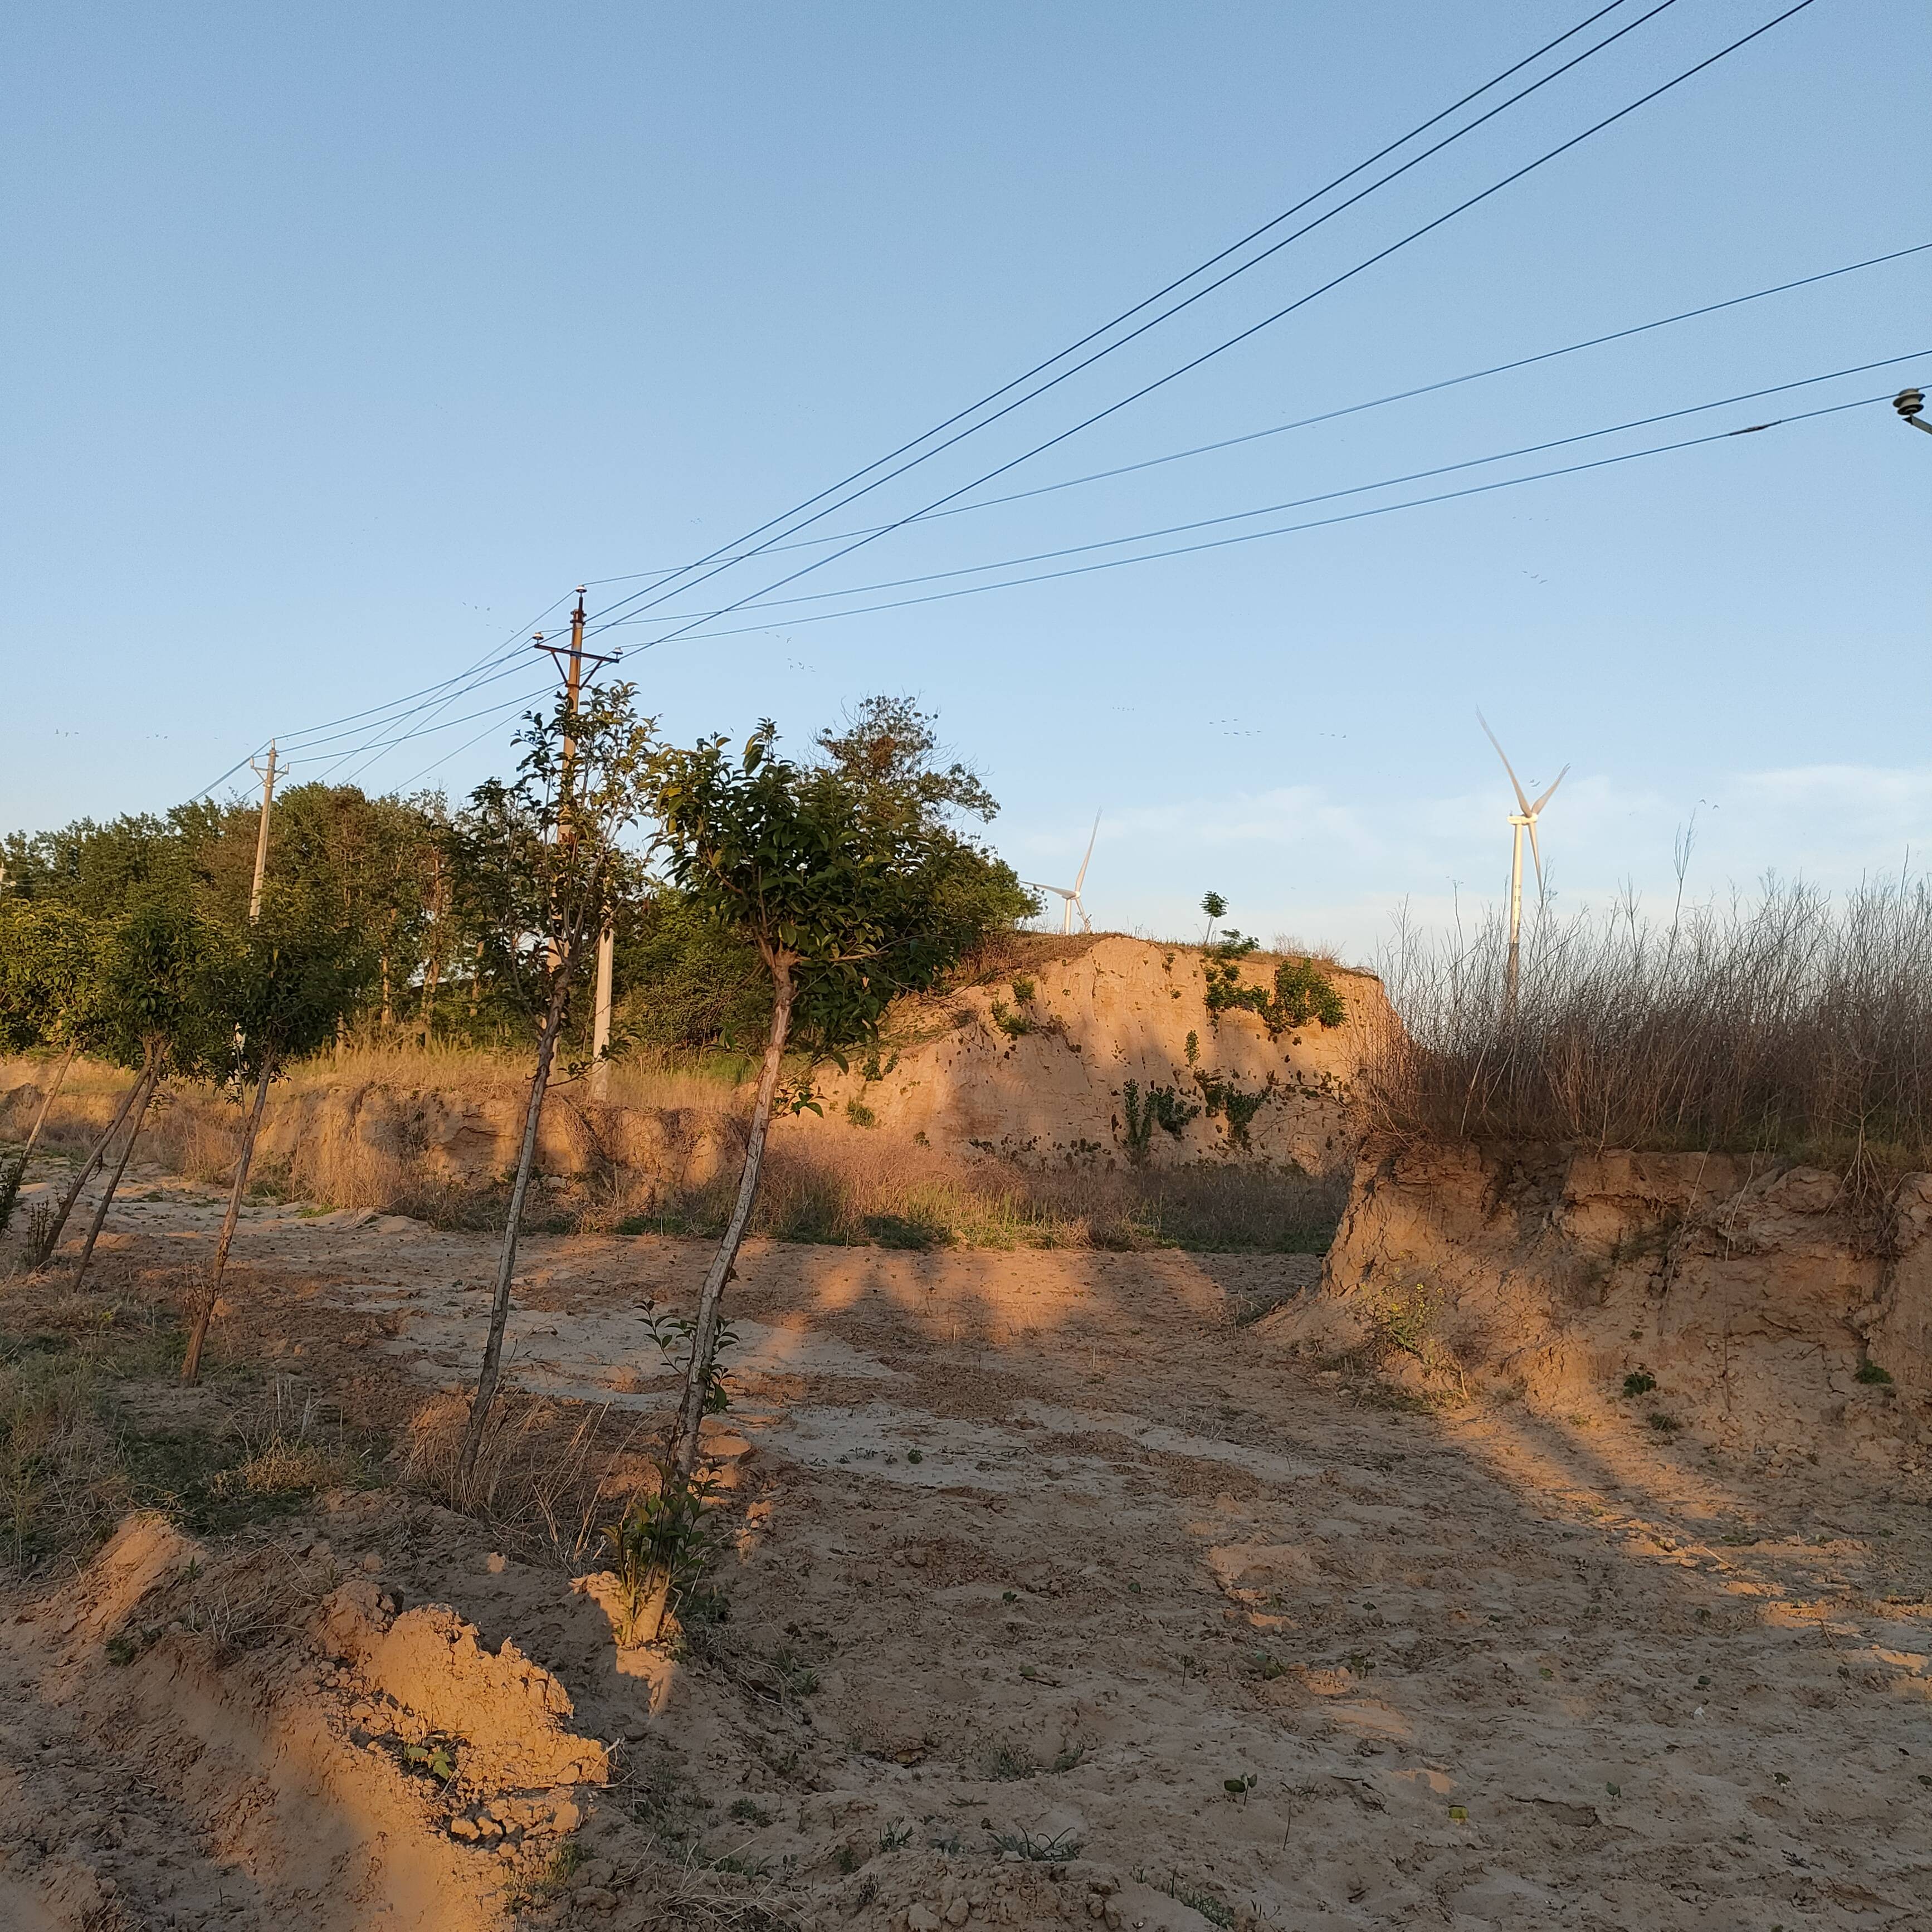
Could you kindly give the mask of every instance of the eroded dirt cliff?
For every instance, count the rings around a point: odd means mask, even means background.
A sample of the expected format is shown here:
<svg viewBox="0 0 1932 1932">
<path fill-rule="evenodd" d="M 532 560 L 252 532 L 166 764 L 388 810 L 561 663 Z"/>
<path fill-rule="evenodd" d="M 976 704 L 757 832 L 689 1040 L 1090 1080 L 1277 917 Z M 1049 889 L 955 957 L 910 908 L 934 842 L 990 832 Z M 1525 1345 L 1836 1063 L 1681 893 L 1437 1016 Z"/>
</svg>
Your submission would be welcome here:
<svg viewBox="0 0 1932 1932">
<path fill-rule="evenodd" d="M 1477 1378 L 1555 1411 L 1633 1402 L 1663 1430 L 1688 1422 L 1712 1439 L 1771 1457 L 1813 1454 L 1825 1442 L 1888 1462 L 1916 1459 L 1932 1420 L 1932 1175 L 1908 1176 L 1883 1204 L 1855 1201 L 1838 1174 L 1720 1155 L 1397 1144 L 1376 1140 L 1362 1150 L 1348 1208 L 1317 1293 L 1270 1319 L 1280 1334 L 1320 1351 L 1372 1354 L 1420 1390 L 1442 1393 Z"/>
</svg>

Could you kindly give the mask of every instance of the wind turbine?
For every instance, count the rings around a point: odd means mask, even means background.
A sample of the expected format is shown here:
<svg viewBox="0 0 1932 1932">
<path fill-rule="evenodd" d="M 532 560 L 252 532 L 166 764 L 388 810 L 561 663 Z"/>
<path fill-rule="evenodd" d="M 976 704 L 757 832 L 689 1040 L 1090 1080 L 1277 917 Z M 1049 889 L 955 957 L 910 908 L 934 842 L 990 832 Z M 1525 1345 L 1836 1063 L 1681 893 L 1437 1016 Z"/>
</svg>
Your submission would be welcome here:
<svg viewBox="0 0 1932 1932">
<path fill-rule="evenodd" d="M 1072 886 L 1069 888 L 1029 881 L 1022 881 L 1034 890 L 1056 894 L 1064 900 L 1063 934 L 1072 934 L 1075 914 L 1077 910 L 1084 932 L 1091 933 L 1093 926 L 1080 896 L 1096 836 L 1100 814 L 1097 811 L 1089 844 Z"/>
<path fill-rule="evenodd" d="M 1570 768 L 1566 764 L 1548 788 L 1532 803 L 1528 800 L 1497 738 L 1478 709 L 1479 720 L 1509 776 L 1520 810 L 1508 815 L 1513 831 L 1509 913 L 1509 932 L 1507 968 L 1507 998 L 1512 1010 L 1515 1005 L 1518 992 L 1522 877 L 1522 856 L 1524 832 L 1527 830 L 1540 896 L 1544 886 L 1536 828 L 1538 819 Z"/>
</svg>

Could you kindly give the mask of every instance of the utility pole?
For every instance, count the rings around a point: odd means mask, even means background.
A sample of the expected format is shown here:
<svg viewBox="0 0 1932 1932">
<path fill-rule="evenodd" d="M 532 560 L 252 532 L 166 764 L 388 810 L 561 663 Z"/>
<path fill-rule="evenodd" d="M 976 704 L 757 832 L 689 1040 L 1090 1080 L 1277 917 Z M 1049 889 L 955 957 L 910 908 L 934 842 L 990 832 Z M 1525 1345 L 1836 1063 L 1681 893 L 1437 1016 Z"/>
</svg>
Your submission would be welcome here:
<svg viewBox="0 0 1932 1932">
<path fill-rule="evenodd" d="M 591 1074 L 592 1098 L 600 1103 L 608 1099 L 608 1053 L 612 1005 L 612 974 L 614 944 L 610 914 L 607 907 L 598 944 L 593 1028 L 593 1062 Z"/>
<path fill-rule="evenodd" d="M 594 1007 L 592 1096 L 601 1102 L 608 1094 L 608 1054 L 611 1008 L 614 937 L 608 906 L 598 937 Z M 547 644 L 538 633 L 536 647 L 549 651 L 555 659 L 563 656 L 568 714 L 574 721 L 578 712 L 583 666 L 586 659 L 598 665 L 616 662 L 617 654 L 605 656 L 584 652 L 584 640 L 586 616 L 584 603 L 586 586 L 579 586 L 572 618 L 571 640 L 566 658 L 560 646 Z M 567 844 L 572 836 L 569 813 L 570 784 L 576 748 L 574 738 L 567 735 L 564 742 L 562 778 L 563 798 L 560 814 L 560 840 Z"/>
<path fill-rule="evenodd" d="M 273 788 L 278 771 L 276 742 L 272 739 L 266 768 L 251 759 L 250 767 L 262 778 L 262 794 L 249 910 L 250 924 L 259 921 L 268 850 Z"/>
<path fill-rule="evenodd" d="M 1901 419 L 1909 425 L 1932 434 L 1932 424 L 1922 419 L 1924 405 L 1923 393 L 1915 387 L 1902 391 L 1894 400 L 1894 406 Z"/>
</svg>

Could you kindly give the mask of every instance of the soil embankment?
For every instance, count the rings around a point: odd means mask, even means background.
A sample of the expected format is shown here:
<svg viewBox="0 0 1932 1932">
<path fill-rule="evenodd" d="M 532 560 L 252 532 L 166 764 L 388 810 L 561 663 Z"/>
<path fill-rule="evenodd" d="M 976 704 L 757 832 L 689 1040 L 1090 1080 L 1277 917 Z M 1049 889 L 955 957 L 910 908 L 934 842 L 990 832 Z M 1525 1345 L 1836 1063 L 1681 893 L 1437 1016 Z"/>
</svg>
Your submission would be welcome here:
<svg viewBox="0 0 1932 1932">
<path fill-rule="evenodd" d="M 1890 1468 L 1915 1463 L 1932 1434 L 1932 1175 L 1907 1176 L 1880 1212 L 1854 1202 L 1837 1174 L 1719 1155 L 1407 1145 L 1376 1141 L 1363 1149 L 1348 1207 L 1316 1294 L 1270 1319 L 1280 1336 L 1328 1354 L 1371 1357 L 1423 1394 L 1466 1393 L 1468 1382 L 1514 1390 L 1546 1411 L 1592 1413 L 1608 1402 L 1632 1408 L 1665 1433 L 1688 1424 L 1706 1442 L 1775 1462 L 1844 1448 Z"/>
<path fill-rule="evenodd" d="M 1348 1164 L 1354 1142 L 1347 1107 L 1348 1088 L 1390 1015 L 1380 980 L 1368 973 L 1326 969 L 1343 1005 L 1341 1023 L 1277 1028 L 1250 1010 L 1210 1010 L 1202 951 L 1110 936 L 989 985 L 968 988 L 908 1018 L 922 1023 L 907 1043 L 824 1084 L 835 1104 L 866 1109 L 883 1132 L 1036 1163 L 1125 1157 L 1131 1133 L 1126 1086 L 1172 1093 L 1173 1126 L 1157 1124 L 1138 1152 L 1154 1166 L 1218 1160 L 1294 1165 L 1313 1174 Z M 1238 988 L 1268 990 L 1276 960 L 1258 953 L 1234 964 Z"/>
<path fill-rule="evenodd" d="M 1200 951 L 1110 938 L 1033 947 L 997 982 L 968 986 L 895 1013 L 890 1040 L 844 1072 L 820 1070 L 818 1108 L 777 1120 L 772 1142 L 778 1188 L 845 1202 L 838 1238 L 850 1238 L 871 1220 L 904 1225 L 962 1175 L 970 1191 L 1002 1172 L 1031 1200 L 1045 1175 L 1133 1176 L 1136 1184 L 1183 1169 L 1209 1187 L 1214 1176 L 1316 1175 L 1330 1182 L 1310 1218 L 1330 1226 L 1356 1142 L 1346 1099 L 1349 1084 L 1389 1013 L 1378 980 L 1334 968 L 1343 1017 L 1336 1027 L 1276 1028 L 1252 1010 L 1210 1011 Z M 309 1064 L 272 1092 L 255 1160 L 260 1183 L 280 1192 L 340 1207 L 486 1222 L 521 1141 L 526 1087 L 514 1062 L 400 1052 Z M 604 1102 L 578 1080 L 553 1087 L 540 1124 L 536 1220 L 604 1226 L 684 1210 L 736 1178 L 749 1094 L 700 1076 L 619 1065 Z M 213 1089 L 188 1085 L 175 1092 L 147 1131 L 144 1147 L 173 1172 L 212 1180 L 233 1160 L 239 1112 Z M 78 1146 L 106 1122 L 125 1077 L 100 1068 L 62 1096 L 50 1121 L 50 1148 Z M 23 1136 L 40 1102 L 44 1066 L 16 1060 L 0 1067 L 0 1141 Z M 1034 1203 L 1059 1224 L 1133 1214 L 1111 1198 Z M 1280 1204 L 1258 1203 L 1250 1232 L 1228 1245 L 1278 1245 Z M 1233 966 L 1239 986 L 1266 992 L 1275 962 L 1258 954 Z"/>
</svg>

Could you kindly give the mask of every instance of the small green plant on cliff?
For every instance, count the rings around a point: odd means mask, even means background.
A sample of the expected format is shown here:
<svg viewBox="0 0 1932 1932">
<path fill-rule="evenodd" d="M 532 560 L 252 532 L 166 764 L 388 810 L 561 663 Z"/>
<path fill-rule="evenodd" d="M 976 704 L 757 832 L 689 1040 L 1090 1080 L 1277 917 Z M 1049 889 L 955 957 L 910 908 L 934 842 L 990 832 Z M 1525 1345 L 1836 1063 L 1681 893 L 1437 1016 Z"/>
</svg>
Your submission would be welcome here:
<svg viewBox="0 0 1932 1932">
<path fill-rule="evenodd" d="M 1282 960 L 1275 968 L 1272 988 L 1243 982 L 1240 962 L 1258 950 L 1258 940 L 1229 928 L 1219 941 L 1203 948 L 1203 974 L 1206 985 L 1204 1002 L 1212 1019 L 1233 1010 L 1252 1012 L 1262 1018 L 1272 1040 L 1287 1031 L 1313 1024 L 1330 1030 L 1342 1024 L 1347 1012 L 1342 996 L 1321 965 L 1306 956 Z"/>
<path fill-rule="evenodd" d="M 1178 1140 L 1190 1122 L 1201 1114 L 1201 1107 L 1184 1100 L 1175 1088 L 1150 1083 L 1144 1091 L 1136 1080 L 1125 1081 L 1121 1090 L 1126 1121 L 1124 1142 L 1130 1160 L 1137 1163 L 1146 1158 L 1154 1128 L 1157 1126 Z"/>
<path fill-rule="evenodd" d="M 1038 1023 L 1031 1014 L 1008 1006 L 996 998 L 992 1002 L 991 1015 L 995 1025 L 1010 1038 L 1016 1040 L 1034 1031 Z"/>
<path fill-rule="evenodd" d="M 1230 1144 L 1245 1148 L 1250 1145 L 1250 1130 L 1255 1118 L 1273 1094 L 1276 1082 L 1271 1073 L 1263 1087 L 1251 1093 L 1243 1090 L 1232 1079 L 1214 1072 L 1198 1070 L 1194 1076 L 1208 1118 L 1224 1118 Z"/>
<path fill-rule="evenodd" d="M 1622 1392 L 1626 1398 L 1634 1398 L 1649 1394 L 1655 1389 L 1657 1384 L 1654 1377 L 1646 1371 L 1638 1370 L 1627 1374 L 1623 1381 Z"/>
<path fill-rule="evenodd" d="M 1860 1383 L 1870 1385 L 1890 1384 L 1894 1379 L 1890 1373 L 1876 1362 L 1867 1360 L 1861 1364 L 1855 1372 L 1855 1379 Z"/>
<path fill-rule="evenodd" d="M 1339 1027 L 1346 1017 L 1343 999 L 1325 972 L 1310 958 L 1282 961 L 1275 969 L 1274 999 L 1262 1013 L 1272 1036 L 1277 1036 L 1283 1031 L 1314 1024 L 1326 1030 Z"/>
</svg>

